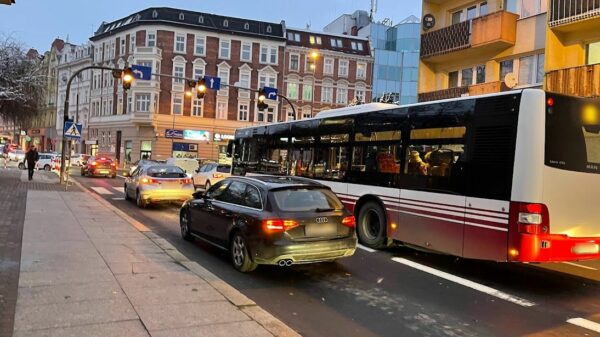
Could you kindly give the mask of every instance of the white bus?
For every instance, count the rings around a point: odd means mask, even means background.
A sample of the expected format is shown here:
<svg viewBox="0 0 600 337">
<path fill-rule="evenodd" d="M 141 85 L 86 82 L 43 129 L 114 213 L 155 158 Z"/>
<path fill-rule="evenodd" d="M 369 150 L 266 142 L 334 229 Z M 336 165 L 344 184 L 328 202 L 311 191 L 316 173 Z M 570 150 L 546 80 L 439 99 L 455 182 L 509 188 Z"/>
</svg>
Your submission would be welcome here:
<svg viewBox="0 0 600 337">
<path fill-rule="evenodd" d="M 357 232 L 361 243 L 372 248 L 382 248 L 394 242 L 467 258 L 500 261 L 540 262 L 600 259 L 600 102 L 569 97 L 531 89 L 495 94 L 461 98 L 403 106 L 375 103 L 322 112 L 314 118 L 240 129 L 233 144 L 233 174 L 274 174 L 302 176 L 317 180 L 332 188 L 357 218 Z"/>
</svg>

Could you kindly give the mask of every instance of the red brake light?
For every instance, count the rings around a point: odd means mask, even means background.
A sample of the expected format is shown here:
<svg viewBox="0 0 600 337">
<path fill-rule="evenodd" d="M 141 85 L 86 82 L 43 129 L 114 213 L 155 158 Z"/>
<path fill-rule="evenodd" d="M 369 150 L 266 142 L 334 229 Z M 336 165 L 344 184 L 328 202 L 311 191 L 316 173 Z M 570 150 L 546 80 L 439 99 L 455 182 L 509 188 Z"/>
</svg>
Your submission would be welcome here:
<svg viewBox="0 0 600 337">
<path fill-rule="evenodd" d="M 513 221 L 516 221 L 520 233 L 529 234 L 550 234 L 549 225 L 549 212 L 546 206 L 547 205 L 535 203 L 514 203 L 510 206 L 515 208 L 514 209 Z"/>
<path fill-rule="evenodd" d="M 116 167 L 116 162 L 115 164 L 114 162 L 110 164 L 112 167 Z"/>
<path fill-rule="evenodd" d="M 182 184 L 191 184 L 192 180 L 191 182 L 191 179 L 187 178 L 183 179 L 181 181 Z"/>
<path fill-rule="evenodd" d="M 145 177 L 141 179 L 140 178 L 140 182 L 143 184 L 151 184 L 159 182 L 157 180 L 152 178 Z"/>
<path fill-rule="evenodd" d="M 92 166 L 96 166 L 97 164 L 97 162 L 95 161 L 91 163 Z"/>
<path fill-rule="evenodd" d="M 213 175 L 213 179 L 214 178 L 220 179 L 218 178 L 223 178 L 223 175 L 219 173 L 214 173 Z"/>
<path fill-rule="evenodd" d="M 107 158 L 103 157 L 101 157 L 100 160 L 105 161 L 103 160 L 107 160 Z"/>
<path fill-rule="evenodd" d="M 348 227 L 353 228 L 356 226 L 356 220 L 354 216 L 349 216 L 342 219 L 342 223 L 343 225 Z"/>
<path fill-rule="evenodd" d="M 554 99 L 551 97 L 547 99 L 547 104 L 550 108 L 551 107 L 554 105 Z"/>
<path fill-rule="evenodd" d="M 300 225 L 297 221 L 293 220 L 271 219 L 267 220 L 263 220 L 262 223 L 263 227 L 266 232 L 271 233 L 284 232 L 299 226 Z"/>
</svg>

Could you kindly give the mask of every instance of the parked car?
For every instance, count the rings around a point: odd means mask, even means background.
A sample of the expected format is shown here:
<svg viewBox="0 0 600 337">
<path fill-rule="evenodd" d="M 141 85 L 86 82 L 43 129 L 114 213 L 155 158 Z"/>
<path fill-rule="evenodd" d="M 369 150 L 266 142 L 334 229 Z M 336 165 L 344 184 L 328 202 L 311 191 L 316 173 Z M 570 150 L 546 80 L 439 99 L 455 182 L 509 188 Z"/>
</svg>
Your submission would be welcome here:
<svg viewBox="0 0 600 337">
<path fill-rule="evenodd" d="M 82 166 L 86 164 L 88 159 L 90 158 L 90 155 L 84 154 L 74 154 L 71 158 L 70 157 L 71 165 L 76 166 Z"/>
<path fill-rule="evenodd" d="M 193 198 L 184 203 L 180 211 L 180 227 L 182 237 L 186 240 L 201 239 L 228 251 L 234 268 L 242 272 L 252 271 L 260 264 L 285 266 L 334 260 L 353 255 L 357 244 L 355 229 L 355 219 L 329 187 L 305 178 L 289 177 L 260 176 L 251 178 L 247 177 L 230 177 L 215 184 L 207 191 L 194 192 Z"/>
<path fill-rule="evenodd" d="M 192 181 L 181 168 L 171 165 L 150 165 L 148 166 L 141 166 L 136 169 L 131 177 L 127 178 L 124 185 L 125 196 L 126 200 L 130 200 L 134 198 L 138 207 L 144 208 L 150 204 L 161 203 L 183 202 L 191 198 L 194 191 L 194 187 Z"/>
<path fill-rule="evenodd" d="M 112 159 L 108 157 L 90 157 L 85 165 L 81 167 L 81 176 L 103 176 L 107 177 L 116 178 L 117 172 L 116 166 L 116 162 Z"/>
<path fill-rule="evenodd" d="M 9 151 L 8 157 L 10 161 L 22 162 L 24 160 L 25 156 L 25 152 L 26 151 L 17 149 L 10 152 Z"/>
<path fill-rule="evenodd" d="M 36 164 L 36 169 L 40 170 L 51 171 L 52 169 L 53 160 L 55 156 L 54 154 L 48 153 L 42 153 L 40 154 L 39 155 L 39 159 L 37 163 Z"/>
<path fill-rule="evenodd" d="M 150 165 L 153 165 L 160 164 L 156 161 L 146 159 L 142 159 L 133 163 L 130 167 L 128 174 L 128 176 L 131 176 L 135 170 L 139 167 Z"/>
<path fill-rule="evenodd" d="M 231 165 L 219 164 L 215 163 L 211 163 L 203 166 L 199 168 L 193 176 L 193 181 L 196 188 L 201 186 L 208 190 L 211 186 L 220 181 L 230 176 L 231 169 Z"/>
<path fill-rule="evenodd" d="M 166 162 L 167 165 L 172 165 L 177 166 L 183 169 L 190 178 L 192 177 L 193 173 L 197 171 L 199 167 L 199 163 L 196 159 L 184 158 L 169 158 Z"/>
</svg>

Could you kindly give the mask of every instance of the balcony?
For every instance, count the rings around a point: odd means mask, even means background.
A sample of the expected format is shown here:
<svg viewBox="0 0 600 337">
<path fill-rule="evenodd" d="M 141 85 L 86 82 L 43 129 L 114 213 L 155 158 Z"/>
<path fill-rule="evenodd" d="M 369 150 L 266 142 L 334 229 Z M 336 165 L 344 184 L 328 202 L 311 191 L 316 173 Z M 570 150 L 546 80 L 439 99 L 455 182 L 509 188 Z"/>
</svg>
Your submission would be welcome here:
<svg viewBox="0 0 600 337">
<path fill-rule="evenodd" d="M 135 52 L 134 54 L 138 55 L 155 56 L 162 57 L 162 51 L 160 48 L 154 47 L 137 47 L 135 48 Z"/>
<path fill-rule="evenodd" d="M 442 63 L 472 57 L 482 58 L 486 59 L 503 50 L 514 45 L 516 41 L 516 31 L 518 15 L 504 11 L 500 11 L 433 31 L 422 35 L 421 40 L 421 58 L 430 63 Z"/>
<path fill-rule="evenodd" d="M 583 97 L 600 97 L 600 64 L 593 64 L 595 65 L 582 66 L 557 70 L 546 73 L 546 90 L 553 92 L 574 96 Z"/>
<path fill-rule="evenodd" d="M 491 82 L 456 88 L 445 89 L 429 92 L 419 94 L 419 102 L 431 101 L 438 100 L 462 97 L 463 96 L 474 96 L 499 92 L 509 90 L 502 81 L 494 81 L 496 82 Z"/>
<path fill-rule="evenodd" d="M 584 31 L 590 29 L 600 29 L 600 0 L 551 0 L 549 12 L 549 26 L 554 30 L 565 32 L 569 32 Z"/>
</svg>

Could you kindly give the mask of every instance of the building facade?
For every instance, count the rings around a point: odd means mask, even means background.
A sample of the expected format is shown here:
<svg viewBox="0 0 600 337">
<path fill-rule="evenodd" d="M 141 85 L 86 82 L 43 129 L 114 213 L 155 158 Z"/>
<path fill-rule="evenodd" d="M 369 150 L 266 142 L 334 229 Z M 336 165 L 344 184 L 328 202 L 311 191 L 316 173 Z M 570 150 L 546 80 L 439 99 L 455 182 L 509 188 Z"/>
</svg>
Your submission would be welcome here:
<svg viewBox="0 0 600 337">
<path fill-rule="evenodd" d="M 417 92 L 420 39 L 420 20 L 414 16 L 410 16 L 404 20 L 394 25 L 391 20 L 387 19 L 381 22 L 377 22 L 365 11 L 357 11 L 352 14 L 344 14 L 326 26 L 323 31 L 330 33 L 334 33 L 367 38 L 370 44 L 372 54 L 374 58 L 373 83 L 372 101 L 391 101 L 403 104 L 415 103 L 417 99 Z"/>
<path fill-rule="evenodd" d="M 133 162 L 141 158 L 166 159 L 170 157 L 181 157 L 217 159 L 224 154 L 228 140 L 232 138 L 235 129 L 257 123 L 261 123 L 281 120 L 278 101 L 269 101 L 269 109 L 260 112 L 256 107 L 257 95 L 255 91 L 239 89 L 225 85 L 254 89 L 266 86 L 281 88 L 283 84 L 282 60 L 284 56 L 285 36 L 283 23 L 271 23 L 168 8 L 150 8 L 116 21 L 102 24 L 91 40 L 94 46 L 94 65 L 122 68 L 133 64 L 151 66 L 154 73 L 167 76 L 153 76 L 150 81 L 137 80 L 129 91 L 124 92 L 119 79 L 114 79 L 109 71 L 94 71 L 92 75 L 91 112 L 87 142 L 92 145 L 92 153 L 107 153 L 117 157 L 121 163 Z M 221 91 L 208 90 L 203 100 L 194 95 L 186 96 L 187 84 L 182 78 L 197 79 L 206 75 L 221 77 Z"/>
<path fill-rule="evenodd" d="M 372 95 L 372 84 L 373 61 L 370 51 L 368 39 L 350 36 L 296 29 L 286 29 L 287 39 L 283 66 L 284 94 L 296 108 L 296 116 L 288 105 L 282 103 L 283 114 L 290 120 L 313 117 L 320 111 L 347 106 L 351 104 L 370 102 Z"/>
</svg>

